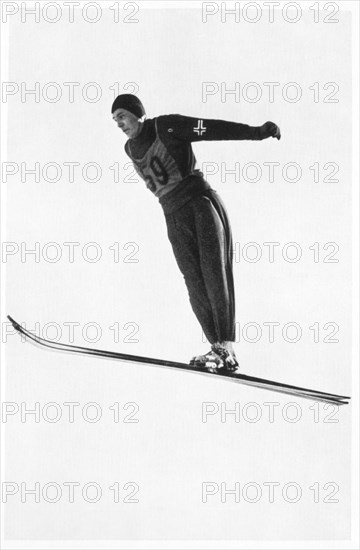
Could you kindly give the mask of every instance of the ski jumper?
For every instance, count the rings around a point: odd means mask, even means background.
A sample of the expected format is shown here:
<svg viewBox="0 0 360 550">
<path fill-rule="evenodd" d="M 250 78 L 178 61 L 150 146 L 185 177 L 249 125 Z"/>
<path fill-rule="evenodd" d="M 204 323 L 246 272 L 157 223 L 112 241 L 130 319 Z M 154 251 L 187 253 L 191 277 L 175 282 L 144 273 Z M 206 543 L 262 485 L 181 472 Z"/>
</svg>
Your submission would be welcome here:
<svg viewBox="0 0 360 550">
<path fill-rule="evenodd" d="M 196 162 L 191 143 L 196 141 L 229 140 L 261 140 L 259 127 L 251 127 L 244 124 L 219 120 L 200 119 L 178 115 L 165 115 L 151 119 L 146 119 L 140 133 L 137 137 L 126 142 L 125 151 L 132 161 L 137 172 L 145 182 L 149 190 L 157 196 L 165 214 L 168 235 L 178 265 L 184 277 L 192 308 L 206 336 L 210 343 L 235 340 L 235 299 L 232 267 L 233 257 L 232 233 L 226 210 L 220 197 L 204 178 L 202 172 L 196 168 Z"/>
</svg>

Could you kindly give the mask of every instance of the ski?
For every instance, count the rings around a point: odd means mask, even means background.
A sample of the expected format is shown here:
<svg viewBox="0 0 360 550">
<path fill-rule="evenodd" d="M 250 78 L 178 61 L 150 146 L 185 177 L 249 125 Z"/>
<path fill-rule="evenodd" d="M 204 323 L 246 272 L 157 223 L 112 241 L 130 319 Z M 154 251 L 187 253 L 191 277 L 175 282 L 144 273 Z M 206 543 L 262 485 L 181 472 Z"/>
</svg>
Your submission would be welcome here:
<svg viewBox="0 0 360 550">
<path fill-rule="evenodd" d="M 216 376 L 238 383 L 278 392 L 317 401 L 322 401 L 338 405 L 349 404 L 350 397 L 305 388 L 242 374 L 238 372 L 212 372 L 205 367 L 197 367 L 184 363 L 167 360 L 127 354 L 99 349 L 83 347 L 75 345 L 51 341 L 40 337 L 28 330 L 8 315 L 7 317 L 12 324 L 15 330 L 30 340 L 44 347 L 66 352 L 133 362 L 147 364 L 175 369 L 202 374 L 209 376 Z"/>
</svg>

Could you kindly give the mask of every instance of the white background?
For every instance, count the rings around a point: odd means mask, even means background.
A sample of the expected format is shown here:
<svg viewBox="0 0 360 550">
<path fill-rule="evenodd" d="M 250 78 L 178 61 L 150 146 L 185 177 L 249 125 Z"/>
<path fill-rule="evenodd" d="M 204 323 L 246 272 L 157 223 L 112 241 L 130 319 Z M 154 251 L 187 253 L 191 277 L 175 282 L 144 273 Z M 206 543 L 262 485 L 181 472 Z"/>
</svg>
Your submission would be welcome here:
<svg viewBox="0 0 360 550">
<path fill-rule="evenodd" d="M 189 304 L 186 289 L 168 243 L 163 210 L 142 182 L 126 182 L 124 137 L 110 117 L 114 83 L 118 83 L 118 93 L 131 92 L 130 81 L 150 117 L 172 113 L 242 122 L 255 126 L 271 119 L 281 127 L 282 139 L 257 142 L 202 142 L 193 146 L 199 163 L 225 163 L 228 170 L 255 161 L 263 170 L 257 183 L 218 173 L 207 178 L 226 203 L 237 248 L 234 269 L 240 340 L 235 347 L 244 373 L 348 395 L 351 390 L 351 255 L 352 39 L 350 10 L 337 13 L 338 23 L 325 24 L 323 11 L 317 24 L 308 3 L 302 3 L 301 21 L 291 24 L 276 10 L 273 24 L 265 7 L 260 21 L 252 24 L 229 16 L 223 24 L 219 12 L 202 23 L 201 6 L 183 4 L 169 9 L 165 2 L 153 7 L 139 3 L 138 23 L 114 22 L 110 4 L 103 2 L 101 20 L 91 25 L 75 10 L 75 23 L 69 23 L 67 10 L 56 24 L 13 16 L 8 24 L 8 81 L 29 87 L 57 82 L 63 93 L 57 102 L 16 94 L 8 97 L 7 161 L 32 166 L 56 161 L 64 170 L 57 183 L 18 174 L 9 177 L 6 189 L 6 242 L 33 249 L 37 241 L 44 252 L 46 243 L 57 242 L 63 254 L 57 263 L 40 254 L 39 263 L 29 254 L 22 262 L 20 252 L 6 258 L 6 313 L 47 337 L 55 337 L 55 331 L 42 332 L 47 322 L 60 326 L 62 342 L 70 341 L 66 323 L 81 323 L 75 330 L 75 344 L 88 345 L 80 330 L 88 323 L 97 323 L 103 332 L 93 347 L 183 361 L 208 349 Z M 138 365 L 67 355 L 38 349 L 11 333 L 7 339 L 6 401 L 27 404 L 57 402 L 64 414 L 57 423 L 14 415 L 6 421 L 5 481 L 36 483 L 76 481 L 82 484 L 97 481 L 104 491 L 100 501 L 91 505 L 79 496 L 69 505 L 66 492 L 58 503 L 21 501 L 19 494 L 10 497 L 5 507 L 5 538 L 10 540 L 91 541 L 172 540 L 247 541 L 336 541 L 339 548 L 351 535 L 350 478 L 351 406 L 335 411 L 336 423 L 325 422 L 332 410 L 319 407 L 320 421 L 315 423 L 314 404 L 212 378 Z M 220 492 L 202 503 L 201 490 L 202 482 L 226 483 L 228 488 L 252 482 L 262 487 L 262 495 L 258 503 L 236 502 L 231 495 L 221 504 Z M 240 96 L 202 95 L 204 81 L 232 88 L 256 81 L 263 93 L 257 103 Z M 98 402 L 103 414 L 98 423 L 87 423 L 78 411 L 73 424 L 68 422 L 64 402 Z M 225 403 L 230 410 L 238 401 L 244 414 L 237 423 L 231 415 L 222 424 L 219 413 L 202 422 L 202 402 Z M 99 163 L 103 176 L 95 183 L 86 182 L 77 168 L 75 182 L 70 182 L 63 162 Z M 115 482 L 139 484 L 138 504 L 113 503 L 113 493 L 107 488 Z M 113 423 L 112 403 L 120 402 L 120 420 L 126 415 L 122 405 L 133 401 L 139 406 L 138 423 Z M 310 166 L 334 161 L 339 167 L 338 182 L 324 182 L 325 170 L 316 184 Z M 97 263 L 86 262 L 80 251 L 88 242 L 97 242 L 103 254 Z M 288 503 L 280 491 L 288 482 L 298 483 L 303 493 L 297 503 Z M 296 182 L 285 181 L 280 169 L 290 161 L 302 167 L 302 177 Z M 303 329 L 298 342 L 290 344 L 281 334 L 283 326 L 293 321 Z M 80 92 L 88 82 L 97 82 L 102 92 L 99 102 L 86 101 Z M 296 242 L 303 253 L 297 262 L 284 261 L 281 251 L 288 242 Z M 241 328 L 248 323 L 257 323 L 263 330 L 258 343 L 247 342 Z M 251 241 L 259 244 L 263 256 L 255 263 L 238 254 Z M 285 99 L 280 91 L 290 82 L 296 82 L 303 92 L 297 103 Z M 326 482 L 339 485 L 338 503 L 324 503 Z M 324 343 L 326 322 L 338 324 L 337 343 Z M 324 263 L 325 243 L 337 243 L 336 263 Z M 329 81 L 338 83 L 337 103 L 324 103 Z M 261 413 L 258 423 L 245 418 L 248 402 L 255 405 Z M 126 243 L 136 243 L 135 263 L 124 262 Z M 270 503 L 264 482 L 280 483 L 274 503 Z M 74 262 L 70 264 L 64 242 L 78 242 Z M 123 326 L 133 322 L 139 327 L 132 343 L 123 340 L 131 332 Z M 278 242 L 274 262 L 269 262 L 266 242 Z M 264 162 L 280 162 L 272 183 Z M 279 322 L 273 344 L 264 323 Z M 64 82 L 78 82 L 72 103 Z M 264 82 L 278 82 L 272 103 Z M 267 402 L 276 403 L 275 421 L 270 423 Z M 316 504 L 310 486 L 320 483 L 320 502 Z M 119 242 L 120 262 L 115 262 L 110 246 Z M 311 86 L 318 81 L 321 99 L 316 103 Z M 120 164 L 120 181 L 115 184 L 112 164 Z M 320 262 L 314 262 L 313 243 L 320 244 Z M 113 323 L 120 325 L 120 342 L 114 342 Z M 313 323 L 320 325 L 320 342 L 314 342 Z M 286 421 L 286 413 L 299 415 L 298 422 Z M 119 10 L 121 19 L 132 11 Z"/>
</svg>

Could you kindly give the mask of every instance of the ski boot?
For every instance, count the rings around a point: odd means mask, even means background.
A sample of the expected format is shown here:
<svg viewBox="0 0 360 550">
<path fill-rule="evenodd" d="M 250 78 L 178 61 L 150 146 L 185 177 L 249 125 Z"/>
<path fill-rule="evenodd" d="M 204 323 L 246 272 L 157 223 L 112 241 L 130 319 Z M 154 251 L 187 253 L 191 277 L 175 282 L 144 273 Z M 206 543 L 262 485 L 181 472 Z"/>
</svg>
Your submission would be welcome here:
<svg viewBox="0 0 360 550">
<path fill-rule="evenodd" d="M 208 353 L 201 355 L 195 356 L 190 360 L 189 364 L 194 367 L 202 368 L 206 368 L 210 372 L 217 372 L 218 368 L 221 368 L 222 362 L 218 355 L 214 353 L 211 349 Z"/>
<path fill-rule="evenodd" d="M 219 342 L 221 343 L 216 343 L 212 345 L 212 351 L 215 355 L 219 357 L 221 364 L 217 370 L 221 372 L 226 371 L 233 372 L 237 370 L 239 366 L 235 353 L 232 346 L 232 342 Z"/>
<path fill-rule="evenodd" d="M 212 345 L 211 350 L 206 354 L 193 357 L 190 362 L 190 365 L 200 367 L 206 368 L 211 372 L 222 372 L 227 371 L 232 372 L 236 371 L 239 365 L 236 358 L 231 342 L 220 342 Z"/>
</svg>

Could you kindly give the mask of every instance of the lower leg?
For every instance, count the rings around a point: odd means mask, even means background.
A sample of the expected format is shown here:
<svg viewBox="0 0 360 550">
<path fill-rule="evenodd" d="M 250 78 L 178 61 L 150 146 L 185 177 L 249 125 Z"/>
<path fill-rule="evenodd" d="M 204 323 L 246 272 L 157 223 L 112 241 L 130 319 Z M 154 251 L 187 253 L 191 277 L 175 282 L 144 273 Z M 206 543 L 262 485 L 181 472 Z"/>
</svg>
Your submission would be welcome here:
<svg viewBox="0 0 360 550">
<path fill-rule="evenodd" d="M 213 308 L 211 301 L 209 298 L 201 266 L 195 220 L 196 214 L 196 208 L 192 208 L 192 201 L 174 214 L 166 217 L 168 235 L 178 267 L 183 275 L 187 289 L 191 306 L 202 328 L 203 332 L 210 343 L 214 342 L 217 338 L 218 334 L 218 330 L 214 323 Z"/>
<path fill-rule="evenodd" d="M 197 235 L 199 244 L 200 264 L 208 297 L 212 310 L 212 317 L 215 329 L 214 339 L 209 343 L 221 343 L 226 347 L 231 348 L 231 344 L 235 339 L 235 295 L 232 266 L 233 256 L 231 230 L 226 211 L 220 198 L 216 193 L 208 197 L 203 197 L 202 210 L 196 220 Z"/>
</svg>

